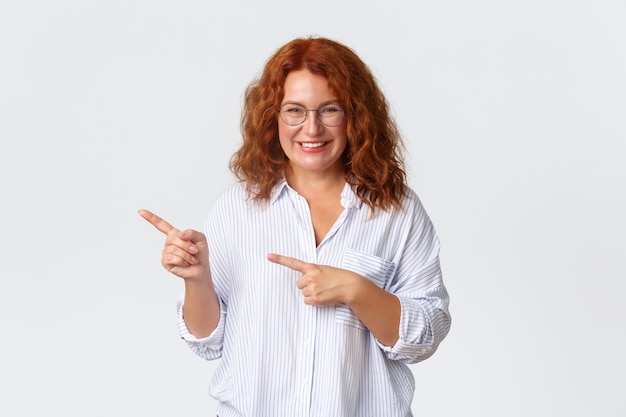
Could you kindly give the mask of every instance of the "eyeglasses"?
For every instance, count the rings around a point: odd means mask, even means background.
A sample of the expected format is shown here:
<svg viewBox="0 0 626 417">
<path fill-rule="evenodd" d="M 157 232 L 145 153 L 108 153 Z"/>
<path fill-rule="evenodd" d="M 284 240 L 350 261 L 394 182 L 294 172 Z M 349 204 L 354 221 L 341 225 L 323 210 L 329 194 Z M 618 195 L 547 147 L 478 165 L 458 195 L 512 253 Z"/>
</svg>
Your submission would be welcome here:
<svg viewBox="0 0 626 417">
<path fill-rule="evenodd" d="M 335 127 L 340 125 L 344 119 L 345 112 L 338 104 L 329 104 L 317 109 L 307 109 L 303 106 L 298 104 L 289 103 L 282 106 L 278 111 L 283 122 L 291 126 L 297 126 L 305 122 L 309 112 L 315 112 L 320 123 L 328 127 Z"/>
</svg>

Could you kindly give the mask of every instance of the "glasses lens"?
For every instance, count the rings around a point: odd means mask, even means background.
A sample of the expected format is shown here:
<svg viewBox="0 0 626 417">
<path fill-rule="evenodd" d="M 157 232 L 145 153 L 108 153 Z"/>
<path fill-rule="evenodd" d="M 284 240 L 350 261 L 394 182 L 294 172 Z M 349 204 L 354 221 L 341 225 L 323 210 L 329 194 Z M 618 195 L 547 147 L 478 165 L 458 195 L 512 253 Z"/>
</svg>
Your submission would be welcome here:
<svg viewBox="0 0 626 417">
<path fill-rule="evenodd" d="M 334 127 L 339 125 L 342 123 L 344 116 L 344 112 L 342 108 L 336 104 L 332 104 L 323 107 L 318 110 L 318 113 L 321 123 L 327 126 Z"/>
<path fill-rule="evenodd" d="M 305 107 L 295 104 L 287 104 L 280 108 L 280 115 L 282 119 L 285 123 L 289 125 L 294 126 L 298 125 L 304 122 L 307 112 Z"/>
</svg>

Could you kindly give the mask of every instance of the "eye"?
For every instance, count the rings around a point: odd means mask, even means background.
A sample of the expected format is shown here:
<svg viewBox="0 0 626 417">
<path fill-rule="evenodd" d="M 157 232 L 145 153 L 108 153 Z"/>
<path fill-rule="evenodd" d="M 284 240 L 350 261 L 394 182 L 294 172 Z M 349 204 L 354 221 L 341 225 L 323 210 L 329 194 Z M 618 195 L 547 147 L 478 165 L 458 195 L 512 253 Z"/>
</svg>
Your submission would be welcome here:
<svg viewBox="0 0 626 417">
<path fill-rule="evenodd" d="M 297 105 L 289 104 L 286 105 L 281 108 L 281 112 L 286 113 L 288 113 L 292 115 L 297 115 L 304 114 L 306 110 L 301 106 Z"/>
<path fill-rule="evenodd" d="M 318 112 L 322 115 L 332 115 L 336 113 L 341 112 L 343 111 L 341 107 L 333 104 L 334 105 L 329 105 L 322 107 Z"/>
</svg>

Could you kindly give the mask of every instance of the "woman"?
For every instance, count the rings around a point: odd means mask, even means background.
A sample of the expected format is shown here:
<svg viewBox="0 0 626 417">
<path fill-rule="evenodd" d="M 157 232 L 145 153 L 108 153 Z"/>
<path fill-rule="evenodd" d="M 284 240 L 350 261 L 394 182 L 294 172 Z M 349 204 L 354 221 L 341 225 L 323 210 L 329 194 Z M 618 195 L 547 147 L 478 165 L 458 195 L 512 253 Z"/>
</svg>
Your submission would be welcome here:
<svg viewBox="0 0 626 417">
<path fill-rule="evenodd" d="M 442 280 L 438 257 L 439 245 L 435 231 L 416 194 L 406 185 L 400 135 L 388 111 L 388 105 L 369 69 L 350 48 L 325 38 L 296 39 L 281 47 L 266 63 L 263 73 L 246 90 L 242 121 L 243 144 L 231 160 L 231 168 L 240 181 L 220 195 L 206 220 L 203 233 L 191 230 L 179 231 L 160 218 L 144 209 L 139 213 L 167 236 L 161 264 L 185 281 L 184 301 L 180 304 L 179 330 L 193 351 L 208 360 L 222 358 L 209 387 L 212 396 L 218 400 L 218 416 L 410 416 L 415 381 L 407 365 L 430 357 L 449 330 L 448 296 Z"/>
</svg>

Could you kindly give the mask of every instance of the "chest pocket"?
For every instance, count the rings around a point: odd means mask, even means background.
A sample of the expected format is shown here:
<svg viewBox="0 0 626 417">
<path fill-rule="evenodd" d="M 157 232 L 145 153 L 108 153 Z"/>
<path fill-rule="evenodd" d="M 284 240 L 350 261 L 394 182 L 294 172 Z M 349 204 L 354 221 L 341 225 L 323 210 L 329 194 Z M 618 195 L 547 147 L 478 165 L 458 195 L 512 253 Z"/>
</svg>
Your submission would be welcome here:
<svg viewBox="0 0 626 417">
<path fill-rule="evenodd" d="M 378 287 L 383 288 L 394 272 L 396 264 L 379 257 L 350 249 L 346 249 L 341 264 L 341 268 L 354 272 L 374 282 Z M 343 304 L 339 304 L 335 306 L 335 319 L 337 323 L 355 328 L 363 331 L 367 330 L 363 324 L 347 305 Z"/>
</svg>

